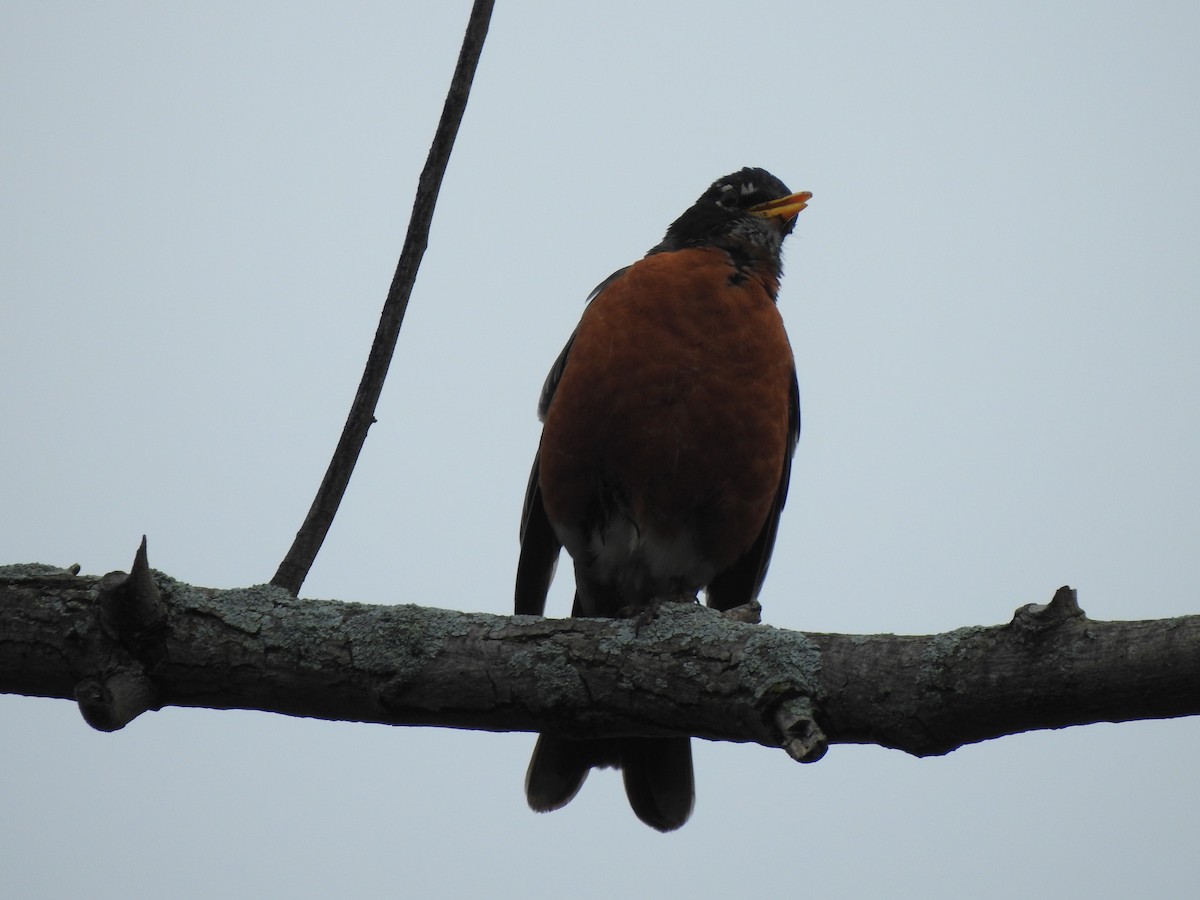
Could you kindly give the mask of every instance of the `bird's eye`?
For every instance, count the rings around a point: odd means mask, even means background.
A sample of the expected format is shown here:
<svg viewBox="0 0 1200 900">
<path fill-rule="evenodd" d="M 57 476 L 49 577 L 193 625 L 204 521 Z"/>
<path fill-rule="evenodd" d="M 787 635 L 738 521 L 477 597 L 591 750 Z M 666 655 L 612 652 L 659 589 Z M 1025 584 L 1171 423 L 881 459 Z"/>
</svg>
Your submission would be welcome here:
<svg viewBox="0 0 1200 900">
<path fill-rule="evenodd" d="M 732 185 L 726 184 L 721 187 L 721 192 L 716 201 L 719 206 L 726 208 L 732 208 L 736 206 L 739 198 L 736 190 Z"/>
</svg>

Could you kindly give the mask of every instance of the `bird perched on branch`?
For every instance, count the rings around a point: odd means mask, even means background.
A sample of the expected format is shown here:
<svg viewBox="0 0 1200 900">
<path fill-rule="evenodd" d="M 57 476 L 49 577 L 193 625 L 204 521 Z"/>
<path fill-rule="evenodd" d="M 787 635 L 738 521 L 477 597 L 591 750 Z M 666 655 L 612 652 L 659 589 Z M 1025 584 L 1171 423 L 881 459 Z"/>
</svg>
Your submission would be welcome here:
<svg viewBox="0 0 1200 900">
<path fill-rule="evenodd" d="M 812 195 L 793 192 L 762 168 L 745 168 L 714 182 L 667 230 L 665 237 L 640 260 L 602 281 L 545 382 L 538 408 L 544 427 L 529 481 L 521 522 L 521 550 L 515 589 L 515 613 L 542 615 L 560 549 L 565 546 L 574 563 L 576 589 L 572 615 L 591 617 L 651 616 L 660 600 L 695 596 L 704 588 L 709 606 L 725 611 L 754 600 L 763 582 L 788 489 L 792 457 L 799 432 L 799 403 L 793 356 L 776 303 L 781 274 L 780 247 Z M 525 780 L 528 802 L 537 812 L 561 808 L 574 797 L 592 767 L 619 766 L 632 808 L 642 821 L 663 832 L 678 828 L 689 818 L 695 798 L 689 737 L 576 740 L 544 732 L 539 738 Z"/>
</svg>

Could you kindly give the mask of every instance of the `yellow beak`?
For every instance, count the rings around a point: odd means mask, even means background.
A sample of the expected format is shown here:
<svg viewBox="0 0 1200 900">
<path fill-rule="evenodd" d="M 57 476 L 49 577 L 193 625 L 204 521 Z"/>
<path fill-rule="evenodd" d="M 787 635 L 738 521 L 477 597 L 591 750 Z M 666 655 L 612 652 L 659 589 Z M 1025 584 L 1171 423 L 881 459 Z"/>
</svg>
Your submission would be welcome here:
<svg viewBox="0 0 1200 900">
<path fill-rule="evenodd" d="M 812 196 L 811 192 L 802 191 L 774 200 L 769 201 L 750 207 L 747 212 L 761 217 L 791 219 L 804 209 Z"/>
</svg>

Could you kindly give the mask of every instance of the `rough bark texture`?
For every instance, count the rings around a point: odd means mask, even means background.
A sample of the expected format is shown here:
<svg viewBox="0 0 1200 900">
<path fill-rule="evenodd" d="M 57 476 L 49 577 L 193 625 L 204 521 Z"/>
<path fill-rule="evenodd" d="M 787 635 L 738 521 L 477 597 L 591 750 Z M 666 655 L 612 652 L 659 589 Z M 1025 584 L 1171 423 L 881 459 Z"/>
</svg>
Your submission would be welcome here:
<svg viewBox="0 0 1200 900">
<path fill-rule="evenodd" d="M 0 567 L 0 692 L 75 699 L 89 723 L 106 731 L 121 727 L 142 711 L 168 705 L 262 710 L 328 719 L 495 730 L 552 730 L 573 736 L 682 734 L 782 747 L 802 762 L 819 758 L 828 743 L 875 743 L 922 756 L 945 753 L 967 743 L 1033 728 L 1200 714 L 1200 615 L 1163 621 L 1097 622 L 1085 618 L 1067 587 L 1047 606 L 1024 606 L 1007 626 L 965 628 L 933 636 L 803 634 L 740 621 L 691 604 L 665 603 L 654 621 L 640 628 L 628 621 L 493 616 L 403 605 L 383 606 L 301 599 L 271 585 L 224 591 L 189 586 L 148 569 L 143 548 L 129 576 L 84 577 L 43 565 Z"/>
</svg>

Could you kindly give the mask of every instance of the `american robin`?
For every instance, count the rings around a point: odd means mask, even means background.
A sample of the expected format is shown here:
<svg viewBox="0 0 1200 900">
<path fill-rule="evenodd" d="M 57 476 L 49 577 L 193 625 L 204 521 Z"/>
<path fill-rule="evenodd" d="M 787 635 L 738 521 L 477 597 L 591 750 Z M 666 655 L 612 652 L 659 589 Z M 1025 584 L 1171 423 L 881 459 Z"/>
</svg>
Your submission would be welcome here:
<svg viewBox="0 0 1200 900">
<path fill-rule="evenodd" d="M 551 369 L 540 396 L 539 416 L 545 424 L 525 495 L 515 596 L 515 613 L 541 615 L 560 549 L 565 546 L 574 563 L 576 589 L 572 615 L 598 618 L 651 614 L 660 600 L 706 592 L 708 605 L 722 611 L 748 603 L 758 595 L 771 556 L 799 432 L 798 390 L 792 353 L 776 303 L 781 273 L 780 247 L 812 194 L 795 193 L 762 168 L 745 168 L 713 183 L 642 259 L 608 277 L 592 294 L 579 324 Z M 689 818 L 695 798 L 689 737 L 574 740 L 547 733 L 540 735 L 525 779 L 528 802 L 537 812 L 561 808 L 574 797 L 592 767 L 619 766 L 632 808 L 641 820 L 662 832 L 678 828 Z"/>
</svg>

